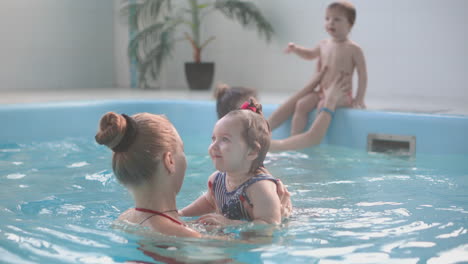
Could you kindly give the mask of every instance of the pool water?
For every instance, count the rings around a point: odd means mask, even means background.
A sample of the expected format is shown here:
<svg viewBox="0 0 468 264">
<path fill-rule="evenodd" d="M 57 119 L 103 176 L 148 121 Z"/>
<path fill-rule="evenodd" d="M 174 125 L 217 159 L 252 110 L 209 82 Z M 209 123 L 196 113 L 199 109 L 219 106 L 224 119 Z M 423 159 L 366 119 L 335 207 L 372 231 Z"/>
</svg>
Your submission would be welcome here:
<svg viewBox="0 0 468 264">
<path fill-rule="evenodd" d="M 131 196 L 114 178 L 111 168 L 111 152 L 106 148 L 98 145 L 88 138 L 70 138 L 58 141 L 0 145 L 0 263 L 120 263 L 128 261 L 145 261 L 151 263 L 451 263 L 468 262 L 468 162 L 465 156 L 451 156 L 419 155 L 414 158 L 370 153 L 342 147 L 322 146 L 302 152 L 288 152 L 269 154 L 265 166 L 289 187 L 295 209 L 291 218 L 275 231 L 272 242 L 242 243 L 236 240 L 219 242 L 211 240 L 174 238 L 161 236 L 148 236 L 146 231 L 112 224 L 121 212 L 133 206 Z M 187 154 L 188 169 L 183 187 L 178 197 L 178 207 L 183 207 L 199 196 L 205 189 L 207 176 L 214 170 L 207 154 Z M 252 226 L 226 229 L 237 237 Z"/>
</svg>

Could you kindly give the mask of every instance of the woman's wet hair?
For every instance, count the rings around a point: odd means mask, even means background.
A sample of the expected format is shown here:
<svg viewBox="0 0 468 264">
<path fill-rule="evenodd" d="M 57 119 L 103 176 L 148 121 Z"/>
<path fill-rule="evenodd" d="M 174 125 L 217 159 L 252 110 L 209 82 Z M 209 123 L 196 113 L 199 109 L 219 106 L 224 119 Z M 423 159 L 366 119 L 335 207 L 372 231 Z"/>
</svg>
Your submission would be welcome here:
<svg viewBox="0 0 468 264">
<path fill-rule="evenodd" d="M 97 143 L 108 147 L 113 150 L 112 167 L 115 175 L 119 182 L 125 185 L 139 185 L 151 180 L 158 168 L 163 154 L 168 151 L 174 151 L 177 143 L 177 135 L 173 126 L 168 119 L 161 115 L 157 115 L 146 113 L 137 114 L 131 117 L 125 115 L 121 115 L 113 112 L 109 112 L 102 116 L 99 125 L 99 129 L 95 137 Z"/>
<path fill-rule="evenodd" d="M 258 151 L 258 157 L 253 161 L 249 172 L 255 173 L 262 168 L 267 153 L 270 146 L 271 136 L 271 130 L 267 120 L 265 120 L 262 110 L 262 105 L 257 102 L 255 98 L 250 98 L 243 104 L 241 104 L 241 109 L 231 111 L 226 114 L 226 117 L 234 117 L 239 118 L 243 126 L 242 132 L 242 137 L 250 148 Z"/>
<path fill-rule="evenodd" d="M 216 101 L 216 107 L 218 118 L 219 119 L 226 115 L 228 113 L 233 110 L 239 109 L 240 105 L 244 102 L 248 100 L 252 97 L 257 99 L 257 93 L 255 89 L 244 87 L 231 87 L 226 84 L 220 84 L 216 86 L 214 94 Z"/>
</svg>

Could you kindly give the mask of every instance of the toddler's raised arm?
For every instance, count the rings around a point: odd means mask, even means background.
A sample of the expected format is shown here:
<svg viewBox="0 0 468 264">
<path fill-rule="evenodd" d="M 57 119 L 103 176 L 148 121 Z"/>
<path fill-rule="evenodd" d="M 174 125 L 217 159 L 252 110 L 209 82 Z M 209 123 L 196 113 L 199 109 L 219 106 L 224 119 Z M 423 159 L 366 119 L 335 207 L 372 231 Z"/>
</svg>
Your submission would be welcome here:
<svg viewBox="0 0 468 264">
<path fill-rule="evenodd" d="M 320 56 L 320 45 L 318 45 L 312 49 L 303 47 L 295 44 L 295 43 L 290 42 L 285 50 L 285 54 L 294 53 L 300 57 L 307 60 L 312 60 Z"/>
</svg>

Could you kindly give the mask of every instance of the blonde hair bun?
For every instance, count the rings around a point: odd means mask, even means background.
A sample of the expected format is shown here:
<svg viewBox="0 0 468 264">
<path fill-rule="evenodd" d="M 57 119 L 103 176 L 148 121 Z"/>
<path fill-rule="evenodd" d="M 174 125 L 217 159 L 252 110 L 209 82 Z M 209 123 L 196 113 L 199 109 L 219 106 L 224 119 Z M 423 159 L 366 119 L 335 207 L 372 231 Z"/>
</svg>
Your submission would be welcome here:
<svg viewBox="0 0 468 264">
<path fill-rule="evenodd" d="M 127 121 L 122 115 L 112 112 L 107 112 L 101 119 L 99 125 L 99 130 L 95 137 L 96 142 L 101 145 L 105 145 L 111 149 L 115 147 L 119 144 L 123 137 L 125 133 L 127 125 Z"/>
</svg>

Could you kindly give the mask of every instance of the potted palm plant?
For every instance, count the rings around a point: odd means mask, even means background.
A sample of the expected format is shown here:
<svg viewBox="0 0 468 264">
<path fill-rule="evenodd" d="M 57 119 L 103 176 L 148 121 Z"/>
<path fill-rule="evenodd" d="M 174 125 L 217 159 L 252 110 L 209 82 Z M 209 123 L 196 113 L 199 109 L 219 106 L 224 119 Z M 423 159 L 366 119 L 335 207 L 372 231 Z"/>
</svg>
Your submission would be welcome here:
<svg viewBox="0 0 468 264">
<path fill-rule="evenodd" d="M 203 39 L 200 33 L 203 19 L 213 12 L 219 12 L 229 19 L 237 21 L 245 28 L 254 27 L 260 35 L 269 42 L 274 32 L 272 26 L 253 2 L 238 0 L 188 0 L 184 1 L 178 0 L 124 0 L 124 4 L 121 10 L 121 15 L 128 18 L 130 30 L 134 33 L 129 42 L 128 49 L 128 57 L 137 65 L 139 87 L 151 87 L 151 82 L 158 79 L 162 66 L 170 57 L 177 40 L 188 40 L 193 50 L 193 61 L 185 64 L 186 78 L 191 89 L 210 89 L 214 73 L 214 62 L 202 62 L 202 51 L 216 38 L 213 36 Z M 182 38 L 176 36 L 182 31 L 178 30 L 183 26 L 187 26 L 190 32 L 185 32 Z"/>
</svg>

